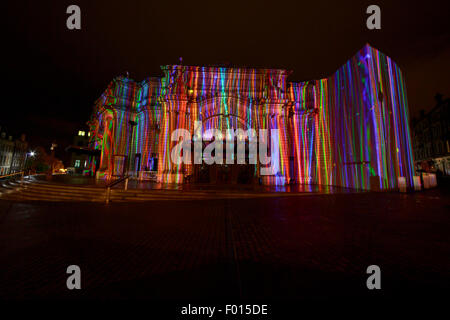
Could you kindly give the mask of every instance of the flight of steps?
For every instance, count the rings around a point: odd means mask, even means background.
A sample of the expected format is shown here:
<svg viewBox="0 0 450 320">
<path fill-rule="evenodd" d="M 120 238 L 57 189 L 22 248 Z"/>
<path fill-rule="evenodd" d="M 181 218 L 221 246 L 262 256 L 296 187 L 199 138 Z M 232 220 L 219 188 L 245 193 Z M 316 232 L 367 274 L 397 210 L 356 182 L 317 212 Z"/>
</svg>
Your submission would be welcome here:
<svg viewBox="0 0 450 320">
<path fill-rule="evenodd" d="M 106 188 L 101 186 L 95 186 L 73 185 L 58 183 L 52 183 L 39 181 L 25 181 L 22 183 L 18 182 L 4 182 L 0 184 L 0 199 L 20 201 L 61 201 L 74 202 L 78 201 L 89 202 L 106 202 Z M 118 184 L 115 188 L 111 189 L 110 202 L 114 202 L 168 200 L 186 200 L 219 199 L 246 198 L 274 196 L 280 196 L 280 194 L 246 192 L 238 191 L 222 191 L 218 192 L 213 190 L 197 190 L 189 191 L 158 189 L 154 190 L 144 189 L 135 189 L 123 190 L 123 185 Z"/>
<path fill-rule="evenodd" d="M 76 186 L 43 182 L 29 181 L 24 181 L 23 183 L 11 181 L 12 182 L 5 182 L 0 185 L 0 199 L 24 201 L 30 200 L 47 201 L 90 201 L 105 202 L 105 189 L 98 187 Z"/>
</svg>

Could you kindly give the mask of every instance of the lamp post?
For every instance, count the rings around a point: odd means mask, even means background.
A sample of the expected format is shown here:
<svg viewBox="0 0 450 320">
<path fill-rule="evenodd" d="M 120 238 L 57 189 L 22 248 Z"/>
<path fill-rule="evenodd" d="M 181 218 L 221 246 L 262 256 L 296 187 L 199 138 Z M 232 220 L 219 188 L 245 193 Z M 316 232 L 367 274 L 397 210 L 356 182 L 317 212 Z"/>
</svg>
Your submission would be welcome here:
<svg viewBox="0 0 450 320">
<path fill-rule="evenodd" d="M 28 158 L 29 157 L 33 158 L 35 155 L 36 154 L 35 151 L 31 151 L 27 153 L 26 152 L 26 156 L 25 158 L 23 168 L 23 170 L 24 172 L 27 166 L 27 162 Z"/>
<path fill-rule="evenodd" d="M 51 170 L 50 175 L 52 175 L 54 170 L 55 160 L 55 149 L 58 145 L 54 142 L 52 142 L 50 150 L 51 150 L 51 159 L 52 157 L 51 162 L 52 160 L 51 166 Z"/>
</svg>

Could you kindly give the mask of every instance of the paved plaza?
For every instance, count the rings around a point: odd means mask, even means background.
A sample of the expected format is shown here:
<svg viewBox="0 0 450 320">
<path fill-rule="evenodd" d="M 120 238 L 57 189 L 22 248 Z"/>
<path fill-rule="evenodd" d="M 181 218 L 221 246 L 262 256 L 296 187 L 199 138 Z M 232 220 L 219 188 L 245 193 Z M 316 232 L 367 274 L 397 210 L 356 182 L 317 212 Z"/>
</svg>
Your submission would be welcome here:
<svg viewBox="0 0 450 320">
<path fill-rule="evenodd" d="M 177 299 L 263 299 L 354 299 L 376 294 L 391 300 L 403 296 L 440 296 L 450 288 L 450 199 L 448 190 L 435 189 L 413 194 L 390 193 L 318 194 L 303 193 L 298 196 L 238 199 L 178 201 L 156 201 L 140 203 L 113 203 L 17 202 L 0 200 L 0 299 L 130 299 L 134 298 L 170 300 Z M 380 266 L 382 274 L 382 290 L 375 293 L 366 288 L 366 268 L 373 264 Z M 82 289 L 70 291 L 66 288 L 66 268 L 70 265 L 80 265 L 82 277 Z"/>
</svg>

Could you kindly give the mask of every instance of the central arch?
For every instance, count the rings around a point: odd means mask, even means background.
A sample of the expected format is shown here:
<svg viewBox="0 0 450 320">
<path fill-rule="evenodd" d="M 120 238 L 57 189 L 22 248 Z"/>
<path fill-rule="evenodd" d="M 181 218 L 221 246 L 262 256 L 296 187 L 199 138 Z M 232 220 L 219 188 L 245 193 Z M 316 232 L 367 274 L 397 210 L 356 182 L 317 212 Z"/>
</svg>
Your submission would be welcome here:
<svg viewBox="0 0 450 320">
<path fill-rule="evenodd" d="M 236 163 L 230 164 L 225 163 L 208 165 L 204 163 L 200 165 L 195 163 L 194 168 L 194 181 L 202 183 L 223 184 L 252 184 L 257 182 L 256 178 L 257 166 L 253 164 L 248 164 L 248 158 L 246 164 L 237 164 L 237 158 L 235 153 L 234 158 Z M 236 120 L 236 124 L 241 124 L 241 127 L 233 125 L 227 125 L 227 129 L 243 129 L 248 130 L 250 127 L 246 119 L 238 115 L 231 113 L 216 113 L 202 119 L 202 132 L 205 132 L 205 130 L 214 128 L 213 126 L 207 127 L 207 124 L 216 118 L 223 118 L 227 119 L 232 118 Z M 226 148 L 226 136 L 224 135 L 223 145 L 224 154 L 225 156 Z M 236 152 L 237 140 L 234 144 L 235 149 L 234 153 Z M 204 146 L 209 142 L 208 140 L 204 141 Z M 198 132 L 194 132 L 194 135 L 198 135 Z M 220 130 L 224 129 L 223 124 Z M 246 145 L 249 141 L 245 141 Z M 248 150 L 245 153 L 248 154 Z M 248 149 L 248 144 L 246 148 Z"/>
<path fill-rule="evenodd" d="M 203 119 L 202 120 L 202 127 L 205 123 L 205 122 L 211 119 L 218 117 L 228 118 L 232 117 L 235 118 L 248 129 L 248 124 L 244 118 L 232 113 L 227 114 L 223 113 L 219 113 L 217 114 L 211 115 Z"/>
</svg>

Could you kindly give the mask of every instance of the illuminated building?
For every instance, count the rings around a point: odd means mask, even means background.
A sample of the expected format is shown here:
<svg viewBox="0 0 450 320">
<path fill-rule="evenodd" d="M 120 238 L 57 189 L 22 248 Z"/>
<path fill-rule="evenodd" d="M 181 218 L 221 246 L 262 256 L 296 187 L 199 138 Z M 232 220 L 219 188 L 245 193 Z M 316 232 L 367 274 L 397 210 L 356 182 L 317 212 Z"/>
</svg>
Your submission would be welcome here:
<svg viewBox="0 0 450 320">
<path fill-rule="evenodd" d="M 0 176 L 9 174 L 21 171 L 24 169 L 28 144 L 25 140 L 25 136 L 23 133 L 20 137 L 20 139 L 14 139 L 10 134 L 8 137 L 6 131 L 3 131 L 0 125 Z"/>
<path fill-rule="evenodd" d="M 115 78 L 96 102 L 90 123 L 92 148 L 101 149 L 101 157 L 97 177 L 119 176 L 127 172 L 136 175 L 140 172 L 156 170 L 157 181 L 171 183 L 199 181 L 206 175 L 210 182 L 222 181 L 235 183 L 238 179 L 219 179 L 224 176 L 237 176 L 251 173 L 248 181 L 279 185 L 291 183 L 331 185 L 363 189 L 389 190 L 398 187 L 398 177 L 404 177 L 409 188 L 413 188 L 413 163 L 405 83 L 400 70 L 391 59 L 367 44 L 353 57 L 328 78 L 297 83 L 286 81 L 290 73 L 286 70 L 188 66 L 180 65 L 162 66 L 163 78 L 152 77 L 139 82 L 123 77 Z M 202 121 L 202 132 L 209 128 L 258 129 L 279 129 L 279 158 L 271 160 L 276 162 L 277 172 L 271 176 L 260 176 L 256 166 L 238 166 L 212 165 L 204 175 L 204 166 L 191 164 L 176 165 L 171 161 L 170 153 L 176 142 L 171 142 L 171 133 L 179 127 L 193 132 L 194 121 Z"/>
</svg>

